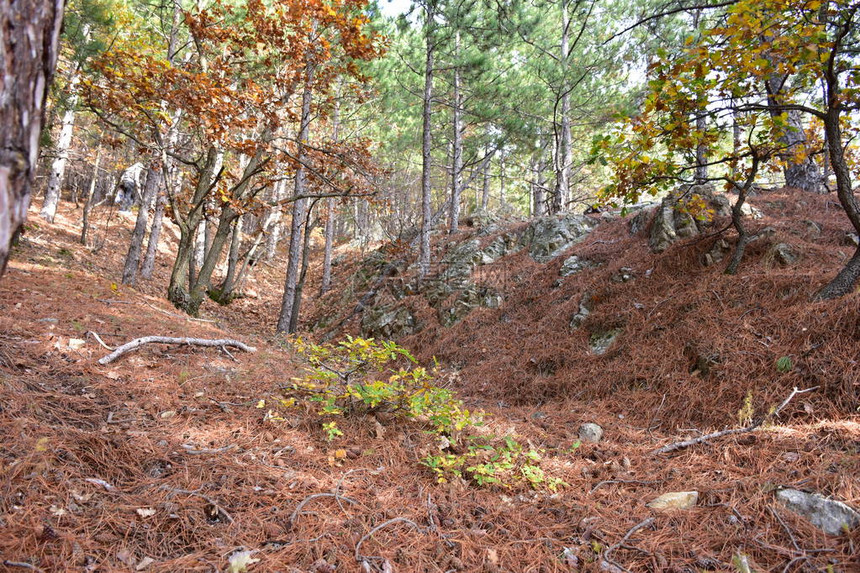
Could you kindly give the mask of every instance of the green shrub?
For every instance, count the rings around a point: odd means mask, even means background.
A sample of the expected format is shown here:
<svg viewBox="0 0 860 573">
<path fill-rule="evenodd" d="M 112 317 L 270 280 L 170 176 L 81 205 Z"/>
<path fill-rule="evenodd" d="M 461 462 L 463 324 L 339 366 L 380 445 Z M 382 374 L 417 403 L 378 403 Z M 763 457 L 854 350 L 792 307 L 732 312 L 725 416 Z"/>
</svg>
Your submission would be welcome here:
<svg viewBox="0 0 860 573">
<path fill-rule="evenodd" d="M 418 365 L 414 357 L 405 349 L 393 342 L 349 337 L 337 344 L 316 344 L 296 337 L 292 346 L 309 362 L 304 376 L 292 380 L 276 403 L 279 408 L 307 407 L 322 418 L 322 428 L 329 442 L 345 436 L 337 421 L 347 417 L 385 412 L 396 419 L 421 426 L 436 441 L 439 453 L 426 455 L 421 463 L 430 470 L 439 483 L 457 477 L 480 486 L 495 486 L 509 488 L 521 484 L 537 489 L 555 490 L 565 484 L 560 479 L 548 476 L 540 466 L 542 452 L 532 447 L 525 448 L 511 436 L 498 437 L 472 434 L 484 422 L 484 412 L 470 412 L 451 390 L 435 385 L 436 373 Z M 277 422 L 284 419 L 277 411 L 269 409 L 266 420 Z M 257 405 L 265 408 L 265 400 Z"/>
</svg>

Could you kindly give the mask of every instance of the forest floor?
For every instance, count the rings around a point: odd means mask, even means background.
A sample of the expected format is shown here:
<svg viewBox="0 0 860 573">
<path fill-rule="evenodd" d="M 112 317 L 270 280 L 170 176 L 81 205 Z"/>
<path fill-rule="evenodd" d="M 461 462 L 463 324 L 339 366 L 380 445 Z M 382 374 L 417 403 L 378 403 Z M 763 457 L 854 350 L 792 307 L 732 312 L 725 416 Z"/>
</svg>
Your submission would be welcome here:
<svg viewBox="0 0 860 573">
<path fill-rule="evenodd" d="M 555 287 L 560 262 L 541 271 L 521 255 L 512 255 L 509 270 L 517 279 L 504 309 L 481 309 L 450 330 L 434 324 L 401 342 L 425 361 L 435 354 L 464 402 L 487 412 L 491 431 L 510 435 L 544 450 L 544 468 L 569 484 L 558 492 L 483 488 L 458 479 L 439 485 L 418 454 L 430 439 L 421 427 L 402 423 L 381 428 L 366 418 L 343 422 L 344 439 L 327 443 L 316 415 L 298 412 L 284 420 L 268 420 L 259 400 L 271 400 L 302 368 L 301 360 L 274 332 L 284 264 L 262 266 L 248 286 L 252 295 L 223 308 L 207 302 L 198 321 L 179 314 L 163 299 L 169 268 L 165 250 L 152 280 L 134 288 L 118 285 L 132 219 L 98 219 L 93 238 L 104 245 L 97 251 L 78 244 L 78 211 L 63 203 L 56 225 L 42 224 L 33 206 L 29 226 L 0 286 L 0 571 L 242 571 L 236 555 L 249 551 L 247 570 L 313 573 L 363 571 L 433 572 L 708 571 L 860 571 L 860 530 L 829 537 L 778 503 L 773 494 L 781 485 L 821 493 L 860 507 L 860 420 L 856 412 L 860 353 L 859 295 L 828 303 L 809 303 L 809 295 L 839 268 L 845 226 L 825 197 L 772 196 L 766 219 L 803 252 L 800 262 L 787 270 L 774 265 L 765 245 L 753 245 L 746 268 L 737 278 L 697 264 L 704 246 L 677 247 L 660 256 L 648 253 L 641 237 L 630 237 L 623 219 L 603 225 L 576 251 L 604 261 L 603 275 L 589 275 L 607 304 L 591 320 L 615 316 L 629 331 L 618 347 L 603 358 L 576 355 L 585 335 L 560 335 L 578 302 L 576 281 Z M 747 391 L 754 389 L 758 415 L 785 398 L 793 387 L 820 389 L 795 398 L 776 422 L 759 431 L 723 437 L 664 455 L 652 454 L 656 447 L 737 424 Z M 112 347 L 145 335 L 235 338 L 257 347 L 255 354 L 209 348 L 148 345 L 104 367 L 95 362 L 107 353 L 90 332 Z M 645 505 L 663 492 L 700 491 L 697 505 L 687 510 L 660 511 Z M 341 290 L 309 304 L 308 315 L 344 311 L 355 303 Z M 577 446 L 577 430 L 583 422 L 599 423 L 606 431 L 602 442 Z M 827 215 L 815 240 L 806 238 L 796 210 Z M 713 376 L 692 368 L 703 345 L 721 355 Z M 603 280 L 623 266 L 654 280 L 620 284 Z M 340 282 L 359 265 L 362 253 L 341 251 L 347 261 L 336 268 Z M 783 354 L 793 356 L 795 368 L 783 376 L 772 362 Z M 693 312 L 699 303 L 713 314 Z M 164 248 L 175 239 L 167 229 Z"/>
</svg>

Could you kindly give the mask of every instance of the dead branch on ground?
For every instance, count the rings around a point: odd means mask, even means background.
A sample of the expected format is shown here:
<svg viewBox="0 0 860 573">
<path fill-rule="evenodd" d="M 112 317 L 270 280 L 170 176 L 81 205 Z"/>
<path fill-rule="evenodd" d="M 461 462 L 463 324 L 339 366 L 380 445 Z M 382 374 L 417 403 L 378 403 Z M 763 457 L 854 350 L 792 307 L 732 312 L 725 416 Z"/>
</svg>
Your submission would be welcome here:
<svg viewBox="0 0 860 573">
<path fill-rule="evenodd" d="M 759 419 L 746 427 L 723 430 L 704 435 L 697 438 L 672 443 L 652 451 L 650 455 L 655 455 L 674 451 L 708 441 L 708 440 L 729 435 L 746 433 L 754 431 L 760 427 L 766 422 L 778 416 L 779 414 L 796 395 L 814 391 L 820 387 L 816 386 L 807 389 L 799 390 L 796 386 L 791 393 L 777 408 L 767 415 Z"/>
<path fill-rule="evenodd" d="M 109 364 L 128 352 L 132 351 L 146 344 L 156 343 L 161 344 L 180 344 L 201 346 L 208 347 L 221 347 L 228 346 L 235 347 L 243 351 L 253 353 L 257 349 L 247 345 L 239 341 L 231 339 L 205 339 L 181 337 L 146 336 L 131 341 L 119 347 L 110 354 L 98 360 L 98 364 L 105 365 Z"/>
</svg>

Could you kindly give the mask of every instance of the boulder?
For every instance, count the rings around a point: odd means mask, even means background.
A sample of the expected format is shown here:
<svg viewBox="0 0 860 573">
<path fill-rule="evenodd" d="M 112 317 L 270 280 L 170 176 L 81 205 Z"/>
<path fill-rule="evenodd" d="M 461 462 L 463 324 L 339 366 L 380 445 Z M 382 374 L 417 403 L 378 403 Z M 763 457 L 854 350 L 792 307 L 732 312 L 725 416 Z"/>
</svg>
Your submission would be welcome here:
<svg viewBox="0 0 860 573">
<path fill-rule="evenodd" d="M 532 221 L 522 234 L 519 244 L 527 248 L 530 255 L 537 262 L 546 263 L 554 259 L 572 246 L 585 238 L 599 222 L 585 216 L 568 214 L 568 215 L 544 217 L 538 218 Z"/>
<path fill-rule="evenodd" d="M 656 211 L 649 235 L 649 245 L 652 251 L 657 253 L 665 251 L 671 244 L 679 240 L 695 236 L 703 232 L 709 223 L 705 221 L 698 220 L 689 213 L 676 208 L 681 198 L 700 198 L 713 213 L 714 217 L 725 217 L 731 215 L 731 203 L 727 197 L 715 193 L 712 184 L 683 186 L 664 199 Z"/>
<path fill-rule="evenodd" d="M 815 526 L 830 535 L 837 535 L 852 530 L 860 525 L 860 513 L 844 503 L 829 499 L 817 493 L 809 493 L 794 489 L 779 489 L 776 494 L 777 499 L 788 509 L 802 516 Z"/>
<path fill-rule="evenodd" d="M 438 314 L 440 322 L 444 326 L 449 327 L 458 322 L 474 310 L 481 307 L 488 308 L 498 308 L 502 302 L 502 297 L 490 288 L 476 285 L 470 285 L 460 293 L 451 308 L 447 309 L 439 309 Z"/>
</svg>

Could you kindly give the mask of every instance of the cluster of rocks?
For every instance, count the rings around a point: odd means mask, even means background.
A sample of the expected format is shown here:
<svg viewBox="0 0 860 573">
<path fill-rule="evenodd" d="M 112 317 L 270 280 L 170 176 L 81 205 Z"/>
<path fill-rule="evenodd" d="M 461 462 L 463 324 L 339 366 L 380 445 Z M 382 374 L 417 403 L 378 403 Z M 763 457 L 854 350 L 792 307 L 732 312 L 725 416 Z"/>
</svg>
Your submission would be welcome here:
<svg viewBox="0 0 860 573">
<path fill-rule="evenodd" d="M 395 300 L 378 306 L 366 305 L 362 317 L 362 332 L 364 336 L 392 338 L 417 332 L 422 326 L 409 308 L 398 301 L 406 295 L 423 294 L 434 309 L 441 324 L 451 327 L 477 308 L 498 308 L 502 303 L 502 296 L 493 285 L 499 282 L 492 272 L 480 273 L 477 279 L 473 276 L 477 268 L 491 265 L 503 257 L 525 249 L 534 261 L 547 264 L 585 238 L 600 221 L 585 216 L 569 214 L 537 218 L 520 231 L 500 234 L 482 248 L 480 239 L 472 238 L 452 245 L 428 277 L 405 284 L 395 280 L 386 281 L 386 292 Z M 405 269 L 405 264 L 386 262 L 383 253 L 375 252 L 365 262 L 357 274 L 355 291 L 366 290 L 372 299 L 376 297 L 375 281 L 379 281 L 384 270 L 395 267 L 394 276 Z M 497 230 L 495 220 L 478 212 L 470 218 L 471 224 L 480 227 L 478 235 L 486 235 L 488 229 Z M 590 262 L 570 257 L 563 266 L 564 277 L 594 265 Z"/>
</svg>

